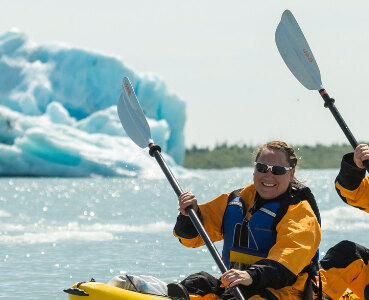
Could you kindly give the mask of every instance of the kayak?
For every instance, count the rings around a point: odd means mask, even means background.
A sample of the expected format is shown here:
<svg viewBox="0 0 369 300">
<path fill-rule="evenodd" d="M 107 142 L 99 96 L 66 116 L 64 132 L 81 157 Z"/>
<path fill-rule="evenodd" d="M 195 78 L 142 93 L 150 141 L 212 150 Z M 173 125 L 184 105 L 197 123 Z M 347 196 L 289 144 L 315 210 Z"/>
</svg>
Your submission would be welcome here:
<svg viewBox="0 0 369 300">
<path fill-rule="evenodd" d="M 147 294 L 136 292 L 128 290 L 102 283 L 92 281 L 90 282 L 86 282 L 78 283 L 74 284 L 71 288 L 63 290 L 68 294 L 70 300 L 79 300 L 83 299 L 92 300 L 158 300 L 171 299 L 170 297 L 166 297 L 157 295 Z M 338 300 L 353 299 L 359 300 L 361 299 L 349 290 Z M 87 296 L 89 298 L 83 298 Z"/>
<path fill-rule="evenodd" d="M 91 300 L 157 300 L 169 299 L 171 298 L 157 295 L 145 294 L 128 290 L 102 283 L 92 281 L 91 282 L 75 283 L 71 288 L 63 290 L 68 294 L 70 300 L 78 300 L 82 299 Z M 85 297 L 88 296 L 88 298 Z"/>
</svg>

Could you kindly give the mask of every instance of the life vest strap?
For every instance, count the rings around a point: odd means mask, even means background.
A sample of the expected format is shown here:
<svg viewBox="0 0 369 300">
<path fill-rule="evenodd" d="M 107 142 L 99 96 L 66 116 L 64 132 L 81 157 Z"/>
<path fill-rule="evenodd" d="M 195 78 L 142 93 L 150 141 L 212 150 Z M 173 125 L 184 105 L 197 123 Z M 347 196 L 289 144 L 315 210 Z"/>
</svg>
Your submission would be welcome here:
<svg viewBox="0 0 369 300">
<path fill-rule="evenodd" d="M 242 263 L 248 265 L 254 264 L 255 263 L 260 260 L 265 258 L 266 257 L 259 256 L 243 253 L 237 251 L 231 250 L 230 253 L 230 260 L 231 264 L 234 263 Z"/>
</svg>

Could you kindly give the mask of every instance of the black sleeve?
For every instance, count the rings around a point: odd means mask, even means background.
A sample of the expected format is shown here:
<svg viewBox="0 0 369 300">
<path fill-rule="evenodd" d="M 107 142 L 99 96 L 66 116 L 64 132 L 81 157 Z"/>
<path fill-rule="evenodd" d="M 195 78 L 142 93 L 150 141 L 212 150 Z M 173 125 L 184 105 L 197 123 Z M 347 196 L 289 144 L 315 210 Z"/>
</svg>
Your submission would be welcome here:
<svg viewBox="0 0 369 300">
<path fill-rule="evenodd" d="M 345 155 L 344 155 L 342 159 L 340 172 L 339 173 L 335 181 L 339 183 L 340 185 L 346 189 L 351 191 L 357 189 L 360 185 L 360 184 L 365 177 L 366 169 L 362 169 L 357 167 L 353 159 L 354 155 L 354 153 L 349 153 Z"/>
<path fill-rule="evenodd" d="M 249 286 L 257 290 L 261 289 L 270 288 L 279 289 L 288 286 L 292 285 L 297 279 L 297 275 L 296 275 L 286 267 L 282 264 L 276 261 L 268 259 L 262 259 L 245 270 L 249 273 L 253 280 L 253 283 Z"/>
<path fill-rule="evenodd" d="M 178 236 L 183 238 L 190 239 L 197 237 L 199 235 L 191 220 L 189 216 L 184 216 L 183 214 L 179 213 L 174 229 L 174 231 Z M 200 208 L 197 212 L 197 214 L 201 221 L 201 213 Z"/>
<path fill-rule="evenodd" d="M 323 258 L 319 262 L 321 266 L 324 270 L 328 270 L 332 268 L 339 268 L 344 269 L 355 261 L 361 259 L 367 266 L 369 258 L 369 249 L 363 246 L 353 242 L 347 240 L 343 240 L 329 249 Z"/>
</svg>

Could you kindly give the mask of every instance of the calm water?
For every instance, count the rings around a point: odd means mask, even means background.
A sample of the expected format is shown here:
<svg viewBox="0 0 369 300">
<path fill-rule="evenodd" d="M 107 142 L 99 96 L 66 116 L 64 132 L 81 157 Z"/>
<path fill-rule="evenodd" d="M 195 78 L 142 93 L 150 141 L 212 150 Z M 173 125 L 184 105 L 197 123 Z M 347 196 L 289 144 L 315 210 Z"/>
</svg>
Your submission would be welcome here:
<svg viewBox="0 0 369 300">
<path fill-rule="evenodd" d="M 172 235 L 172 230 L 177 214 L 177 204 L 175 195 L 165 178 L 85 178 L 81 179 L 49 178 L 0 178 L 0 299 L 68 299 L 62 290 L 79 281 L 86 281 L 92 277 L 101 282 L 106 282 L 115 275 L 123 273 L 153 275 L 167 282 L 179 280 L 194 272 L 205 270 L 215 275 L 218 271 L 206 248 L 190 249 L 184 247 Z M 338 170 L 301 170 L 297 172 L 298 178 L 310 186 L 316 197 L 321 211 L 323 235 L 320 251 L 323 255 L 328 248 L 343 239 L 349 239 L 369 247 L 369 215 L 345 205 L 335 193 L 333 182 Z M 184 190 L 193 190 L 200 202 L 204 202 L 223 192 L 228 192 L 252 182 L 252 170 L 247 168 L 222 171 L 195 171 L 183 173 L 178 179 Z M 221 251 L 222 244 L 218 242 L 217 247 Z"/>
</svg>

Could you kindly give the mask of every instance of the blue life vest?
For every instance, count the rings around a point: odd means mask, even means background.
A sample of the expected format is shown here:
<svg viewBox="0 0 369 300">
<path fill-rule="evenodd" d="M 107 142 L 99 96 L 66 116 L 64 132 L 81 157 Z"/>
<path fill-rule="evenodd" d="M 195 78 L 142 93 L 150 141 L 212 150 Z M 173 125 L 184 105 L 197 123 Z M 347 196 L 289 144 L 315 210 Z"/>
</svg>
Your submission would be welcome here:
<svg viewBox="0 0 369 300">
<path fill-rule="evenodd" d="M 223 234 L 224 242 L 222 256 L 225 265 L 229 268 L 232 260 L 232 267 L 238 267 L 233 264 L 240 263 L 247 265 L 252 264 L 261 259 L 267 257 L 269 251 L 275 243 L 277 234 L 273 225 L 281 202 L 268 202 L 261 206 L 251 217 L 248 222 L 245 217 L 246 213 L 242 199 L 239 196 L 229 201 L 223 218 Z"/>
<path fill-rule="evenodd" d="M 222 227 L 223 233 L 223 242 L 222 259 L 228 269 L 230 266 L 230 250 L 233 244 L 233 240 L 234 230 L 237 224 L 243 223 L 244 215 L 244 205 L 240 197 L 237 197 L 232 200 L 228 201 L 228 204 L 223 217 L 223 223 Z"/>
<path fill-rule="evenodd" d="M 236 190 L 229 195 L 228 202 L 223 218 L 222 230 L 224 242 L 222 256 L 224 262 L 227 267 L 242 269 L 250 265 L 267 256 L 270 250 L 276 242 L 276 226 L 286 213 L 290 205 L 296 204 L 303 200 L 307 200 L 317 218 L 319 225 L 321 224 L 320 213 L 314 197 L 309 189 L 300 183 L 292 183 L 289 193 L 280 196 L 270 202 L 258 203 L 256 195 L 254 206 L 248 211 L 253 214 L 247 222 L 246 217 L 247 211 L 244 203 L 240 197 L 240 193 L 242 189 Z M 317 270 L 319 254 L 319 249 L 312 260 L 312 264 L 306 267 L 308 268 L 312 267 Z"/>
</svg>

